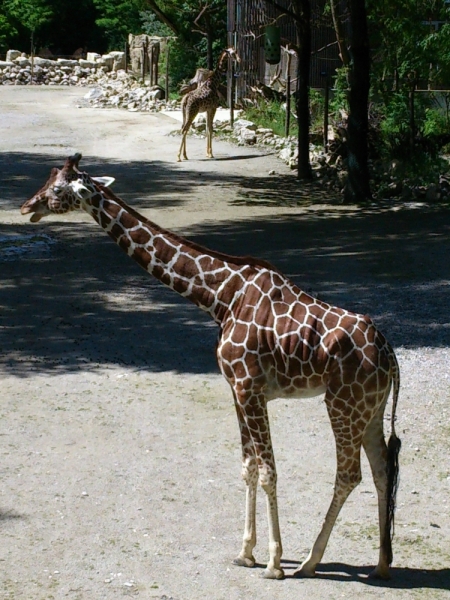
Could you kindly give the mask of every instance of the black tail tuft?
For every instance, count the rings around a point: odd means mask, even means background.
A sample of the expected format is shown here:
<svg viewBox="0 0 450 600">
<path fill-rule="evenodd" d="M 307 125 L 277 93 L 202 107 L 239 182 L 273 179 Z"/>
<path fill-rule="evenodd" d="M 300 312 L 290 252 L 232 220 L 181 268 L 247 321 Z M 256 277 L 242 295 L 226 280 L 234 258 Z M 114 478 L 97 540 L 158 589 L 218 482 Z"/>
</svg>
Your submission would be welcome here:
<svg viewBox="0 0 450 600">
<path fill-rule="evenodd" d="M 391 543 L 394 535 L 394 520 L 396 505 L 396 498 L 399 482 L 399 455 L 401 447 L 401 440 L 392 432 L 388 444 L 387 469 L 387 513 L 386 528 L 384 537 L 388 558 L 388 563 L 391 564 L 393 559 L 392 547 Z"/>
</svg>

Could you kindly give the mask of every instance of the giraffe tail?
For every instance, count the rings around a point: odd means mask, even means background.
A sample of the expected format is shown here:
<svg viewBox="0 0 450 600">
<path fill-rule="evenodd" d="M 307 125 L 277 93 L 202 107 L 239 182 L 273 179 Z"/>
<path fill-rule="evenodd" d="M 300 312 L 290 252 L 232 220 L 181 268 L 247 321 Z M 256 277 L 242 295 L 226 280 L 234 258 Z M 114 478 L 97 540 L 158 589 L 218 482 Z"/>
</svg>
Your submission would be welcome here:
<svg viewBox="0 0 450 600">
<path fill-rule="evenodd" d="M 391 364 L 393 384 L 393 403 L 391 417 L 391 434 L 388 442 L 387 451 L 387 492 L 386 496 L 387 506 L 387 511 L 386 528 L 384 534 L 384 543 L 389 565 L 391 564 L 393 559 L 392 544 L 392 540 L 394 536 L 394 520 L 396 505 L 396 499 L 399 482 L 399 455 L 401 447 L 401 440 L 396 436 L 395 426 L 396 412 L 398 400 L 400 384 L 400 375 L 399 366 L 394 352 L 391 348 Z"/>
</svg>

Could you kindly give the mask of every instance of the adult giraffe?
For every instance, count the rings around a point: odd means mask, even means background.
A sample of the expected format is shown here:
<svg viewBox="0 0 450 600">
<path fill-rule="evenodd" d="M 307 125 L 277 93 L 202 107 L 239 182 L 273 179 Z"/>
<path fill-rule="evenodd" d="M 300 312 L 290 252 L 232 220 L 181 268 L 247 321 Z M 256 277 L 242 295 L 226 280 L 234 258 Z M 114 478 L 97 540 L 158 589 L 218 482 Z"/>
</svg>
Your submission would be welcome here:
<svg viewBox="0 0 450 600">
<path fill-rule="evenodd" d="M 395 432 L 395 416 L 399 390 L 399 368 L 393 349 L 368 317 L 329 305 L 308 295 L 267 262 L 247 257 L 237 257 L 209 250 L 160 227 L 138 213 L 107 188 L 113 178 L 96 178 L 78 170 L 80 153 L 68 158 L 61 170 L 53 168 L 46 184 L 21 207 L 22 214 L 31 213 L 31 221 L 36 222 L 46 215 L 84 208 L 124 251 L 148 272 L 210 314 L 220 328 L 217 356 L 220 369 L 232 388 L 242 439 L 242 473 L 247 487 L 245 526 L 242 549 L 234 563 L 243 566 L 254 567 L 253 549 L 256 543 L 256 495 L 258 479 L 267 496 L 269 527 L 269 560 L 263 576 L 280 580 L 284 575 L 280 562 L 282 549 L 278 518 L 275 464 L 270 435 L 267 402 L 277 397 L 308 397 L 325 393 L 325 400 L 336 442 L 337 470 L 333 497 L 323 525 L 310 553 L 297 572 L 301 576 L 312 577 L 322 557 L 339 511 L 350 493 L 361 480 L 360 451 L 362 446 L 367 454 L 378 495 L 380 542 L 379 561 L 371 576 L 388 579 L 392 555 L 392 538 L 400 444 Z M 386 445 L 383 432 L 383 417 L 387 400 L 393 385 L 390 442 Z"/>
</svg>

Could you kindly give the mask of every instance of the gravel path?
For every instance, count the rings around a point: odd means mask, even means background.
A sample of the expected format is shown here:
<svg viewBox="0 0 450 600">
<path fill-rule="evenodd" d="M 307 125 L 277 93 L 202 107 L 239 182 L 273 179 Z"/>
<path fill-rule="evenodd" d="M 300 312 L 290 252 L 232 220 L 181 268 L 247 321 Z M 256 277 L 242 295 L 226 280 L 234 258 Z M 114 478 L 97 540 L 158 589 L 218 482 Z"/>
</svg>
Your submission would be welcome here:
<svg viewBox="0 0 450 600">
<path fill-rule="evenodd" d="M 450 211 L 444 207 L 410 204 L 359 209 L 343 206 L 307 186 L 299 187 L 284 165 L 254 148 L 236 147 L 214 140 L 215 160 L 205 160 L 205 139 L 188 138 L 188 163 L 175 163 L 179 137 L 169 135 L 180 124 L 167 116 L 77 107 L 82 89 L 0 87 L 1 192 L 0 199 L 0 332 L 2 391 L 0 430 L 0 598 L 31 600 L 65 599 L 110 600 L 126 596 L 165 600 L 287 600 L 302 598 L 450 598 L 450 316 Z M 85 214 L 51 217 L 35 226 L 19 214 L 19 205 L 45 182 L 50 168 L 77 150 L 84 154 L 83 167 L 92 174 L 115 176 L 114 191 L 157 222 L 210 247 L 236 254 L 251 254 L 270 260 L 305 289 L 346 308 L 371 314 L 397 350 L 402 376 L 397 428 L 403 442 L 392 581 L 388 583 L 369 582 L 367 574 L 377 558 L 377 525 L 375 491 L 364 457 L 362 482 L 345 504 L 316 579 L 298 580 L 290 577 L 315 539 L 331 497 L 334 474 L 334 444 L 322 398 L 273 401 L 270 410 L 279 477 L 279 505 L 287 578 L 280 582 L 259 579 L 260 568 L 244 570 L 230 565 L 241 545 L 245 488 L 240 479 L 239 434 L 229 389 L 219 374 L 213 354 L 217 330 L 204 314 L 140 271 Z M 258 498 L 258 566 L 267 561 L 267 529 L 263 494 Z"/>
</svg>

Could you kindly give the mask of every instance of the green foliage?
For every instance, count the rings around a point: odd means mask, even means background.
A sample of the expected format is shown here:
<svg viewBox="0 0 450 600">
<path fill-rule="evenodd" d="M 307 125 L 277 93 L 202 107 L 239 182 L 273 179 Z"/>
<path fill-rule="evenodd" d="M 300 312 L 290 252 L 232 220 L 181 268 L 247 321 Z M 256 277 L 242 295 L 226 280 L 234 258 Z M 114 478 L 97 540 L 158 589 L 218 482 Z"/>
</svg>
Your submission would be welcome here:
<svg viewBox="0 0 450 600">
<path fill-rule="evenodd" d="M 324 114 L 325 104 L 324 95 L 322 91 L 311 89 L 310 92 L 310 112 L 311 116 L 310 121 L 310 128 L 311 134 L 323 133 Z"/>
<path fill-rule="evenodd" d="M 100 15 L 96 20 L 96 25 L 103 30 L 106 38 L 109 50 L 123 48 L 129 34 L 137 34 L 142 33 L 141 13 L 142 9 L 145 4 L 144 0 L 92 0 Z"/>
<path fill-rule="evenodd" d="M 164 14 L 171 27 L 161 22 L 156 14 L 151 11 L 152 2 L 149 2 L 150 10 L 141 11 L 141 19 L 143 31 L 149 35 L 171 36 L 170 45 L 169 74 L 170 89 L 175 91 L 181 81 L 191 79 L 198 67 L 207 67 L 208 45 L 208 36 L 212 39 L 213 60 L 217 59 L 226 42 L 226 4 L 221 0 L 212 0 L 206 4 L 198 0 L 161 0 L 154 2 Z M 201 11 L 206 5 L 208 10 Z M 163 72 L 164 64 L 161 70 Z"/>
<path fill-rule="evenodd" d="M 14 39 L 17 34 L 17 30 L 11 22 L 6 14 L 0 14 L 0 51 L 4 51 L 8 49 L 9 44 L 9 40 Z"/>
<path fill-rule="evenodd" d="M 330 96 L 329 108 L 330 118 L 337 122 L 342 122 L 342 112 L 348 113 L 348 67 L 342 67 L 336 70 L 336 76 L 334 79 L 332 93 Z"/>
<path fill-rule="evenodd" d="M 250 120 L 256 123 L 259 127 L 272 129 L 276 135 L 283 136 L 285 135 L 286 112 L 285 103 L 274 101 L 270 101 L 260 100 L 258 105 L 246 108 L 242 113 L 243 118 Z M 290 120 L 290 126 L 289 135 L 296 136 L 297 134 L 297 124 L 295 118 L 292 116 Z"/>
<path fill-rule="evenodd" d="M 20 24 L 31 32 L 34 32 L 51 19 L 53 12 L 47 1 L 43 0 L 5 0 L 4 7 L 11 17 L 17 20 Z"/>
<path fill-rule="evenodd" d="M 148 35 L 151 36 L 168 37 L 173 35 L 173 31 L 165 24 L 158 20 L 156 16 L 153 12 L 149 11 L 141 11 L 140 14 L 141 23 L 143 32 Z"/>
</svg>

